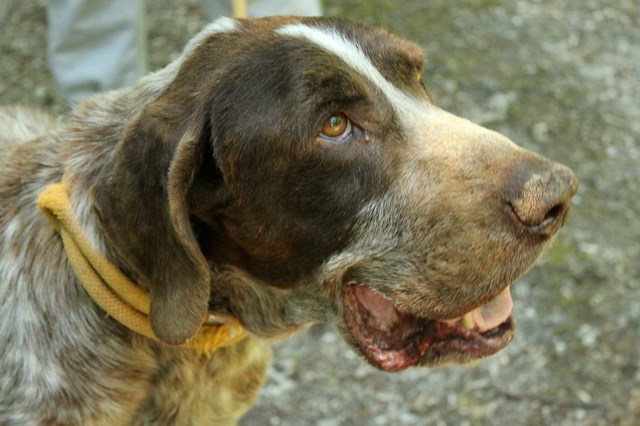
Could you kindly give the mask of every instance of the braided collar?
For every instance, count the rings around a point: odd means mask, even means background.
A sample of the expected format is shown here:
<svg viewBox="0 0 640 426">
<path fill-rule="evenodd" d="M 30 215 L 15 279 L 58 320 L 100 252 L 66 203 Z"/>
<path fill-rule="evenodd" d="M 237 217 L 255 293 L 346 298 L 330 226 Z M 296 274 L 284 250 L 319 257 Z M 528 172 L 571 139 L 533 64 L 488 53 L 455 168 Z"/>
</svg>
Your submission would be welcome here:
<svg viewBox="0 0 640 426">
<path fill-rule="evenodd" d="M 80 226 L 74 219 L 67 187 L 62 182 L 48 185 L 40 194 L 37 201 L 38 206 L 61 236 L 65 251 L 75 274 L 80 283 L 96 304 L 102 308 L 108 315 L 131 330 L 155 341 L 160 341 L 151 328 L 149 316 L 150 298 L 149 293 L 136 285 L 98 251 L 93 248 L 84 235 Z M 213 325 L 203 324 L 194 337 L 180 346 L 193 349 L 201 353 L 210 354 L 223 347 L 232 345 L 244 339 L 248 335 L 235 317 L 230 317 L 225 323 Z"/>
</svg>

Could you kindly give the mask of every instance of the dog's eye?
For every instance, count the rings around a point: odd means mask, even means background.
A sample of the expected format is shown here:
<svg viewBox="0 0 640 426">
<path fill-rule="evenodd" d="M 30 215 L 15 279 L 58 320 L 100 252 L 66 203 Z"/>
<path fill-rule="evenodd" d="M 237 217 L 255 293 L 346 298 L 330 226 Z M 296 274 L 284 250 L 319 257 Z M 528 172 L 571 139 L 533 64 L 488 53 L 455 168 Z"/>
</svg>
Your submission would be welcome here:
<svg viewBox="0 0 640 426">
<path fill-rule="evenodd" d="M 345 138 L 349 136 L 352 130 L 352 126 L 350 121 L 344 113 L 337 112 L 331 114 L 323 124 L 321 134 L 320 136 L 324 139 L 333 142 L 342 142 Z"/>
</svg>

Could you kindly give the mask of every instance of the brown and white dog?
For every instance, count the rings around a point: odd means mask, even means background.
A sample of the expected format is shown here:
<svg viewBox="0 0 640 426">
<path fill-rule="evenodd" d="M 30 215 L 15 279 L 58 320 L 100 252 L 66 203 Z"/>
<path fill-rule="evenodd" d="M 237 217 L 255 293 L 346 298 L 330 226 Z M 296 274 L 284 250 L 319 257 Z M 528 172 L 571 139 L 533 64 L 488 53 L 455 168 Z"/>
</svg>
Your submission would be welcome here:
<svg viewBox="0 0 640 426">
<path fill-rule="evenodd" d="M 255 399 L 269 361 L 269 341 L 290 335 L 318 322 L 333 323 L 353 349 L 378 368 L 389 371 L 454 362 L 465 362 L 496 353 L 514 338 L 509 285 L 528 269 L 564 222 L 578 184 L 571 170 L 518 147 L 505 137 L 436 108 L 419 77 L 424 58 L 418 46 L 389 34 L 340 19 L 270 18 L 256 21 L 224 19 L 211 23 L 189 43 L 181 57 L 162 70 L 144 77 L 133 87 L 92 97 L 59 123 L 39 112 L 6 108 L 0 115 L 0 424 L 122 425 L 127 424 L 234 424 Z M 74 215 L 90 243 L 151 296 L 151 323 L 159 343 L 126 329 L 98 308 L 78 283 L 57 234 L 34 203 L 42 188 L 63 178 L 69 186 Z M 235 316 L 250 335 L 243 341 L 207 356 L 176 346 L 192 337 L 207 314 Z"/>
</svg>

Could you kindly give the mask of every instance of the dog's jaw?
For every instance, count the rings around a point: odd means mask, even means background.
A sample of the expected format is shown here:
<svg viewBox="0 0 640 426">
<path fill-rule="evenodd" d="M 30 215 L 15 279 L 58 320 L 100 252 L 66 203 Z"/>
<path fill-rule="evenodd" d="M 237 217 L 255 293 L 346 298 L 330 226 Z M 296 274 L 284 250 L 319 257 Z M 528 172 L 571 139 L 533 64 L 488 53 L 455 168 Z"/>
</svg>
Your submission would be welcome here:
<svg viewBox="0 0 640 426">
<path fill-rule="evenodd" d="M 431 366 L 448 362 L 466 362 L 491 355 L 505 347 L 515 336 L 515 323 L 511 317 L 510 298 L 508 288 L 488 304 L 478 307 L 459 318 L 446 320 L 421 318 L 401 311 L 392 302 L 373 290 L 357 284 L 351 284 L 344 287 L 342 299 L 344 314 L 344 321 L 349 334 L 348 339 L 354 344 L 370 363 L 384 371 L 399 371 L 415 365 Z M 483 308 L 485 318 L 494 317 L 483 321 Z"/>
</svg>

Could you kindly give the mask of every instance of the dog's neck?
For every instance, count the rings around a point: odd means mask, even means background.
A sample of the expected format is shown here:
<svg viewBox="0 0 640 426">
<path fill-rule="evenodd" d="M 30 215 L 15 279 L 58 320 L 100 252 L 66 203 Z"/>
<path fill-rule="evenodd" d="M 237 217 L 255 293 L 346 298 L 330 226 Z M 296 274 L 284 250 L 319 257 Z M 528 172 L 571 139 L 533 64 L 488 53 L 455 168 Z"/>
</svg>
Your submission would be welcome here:
<svg viewBox="0 0 640 426">
<path fill-rule="evenodd" d="M 131 330 L 153 340 L 159 340 L 151 328 L 149 320 L 149 294 L 138 287 L 125 276 L 89 244 L 82 231 L 74 219 L 67 188 L 63 183 L 49 185 L 38 197 L 38 206 L 48 218 L 56 231 L 61 235 L 67 256 L 79 281 L 91 297 L 106 313 Z M 222 347 L 234 344 L 246 337 L 246 333 L 239 325 L 235 318 L 229 316 L 223 324 L 204 324 L 193 338 L 183 346 L 208 354 Z M 215 320 L 209 317 L 209 321 Z"/>
</svg>

